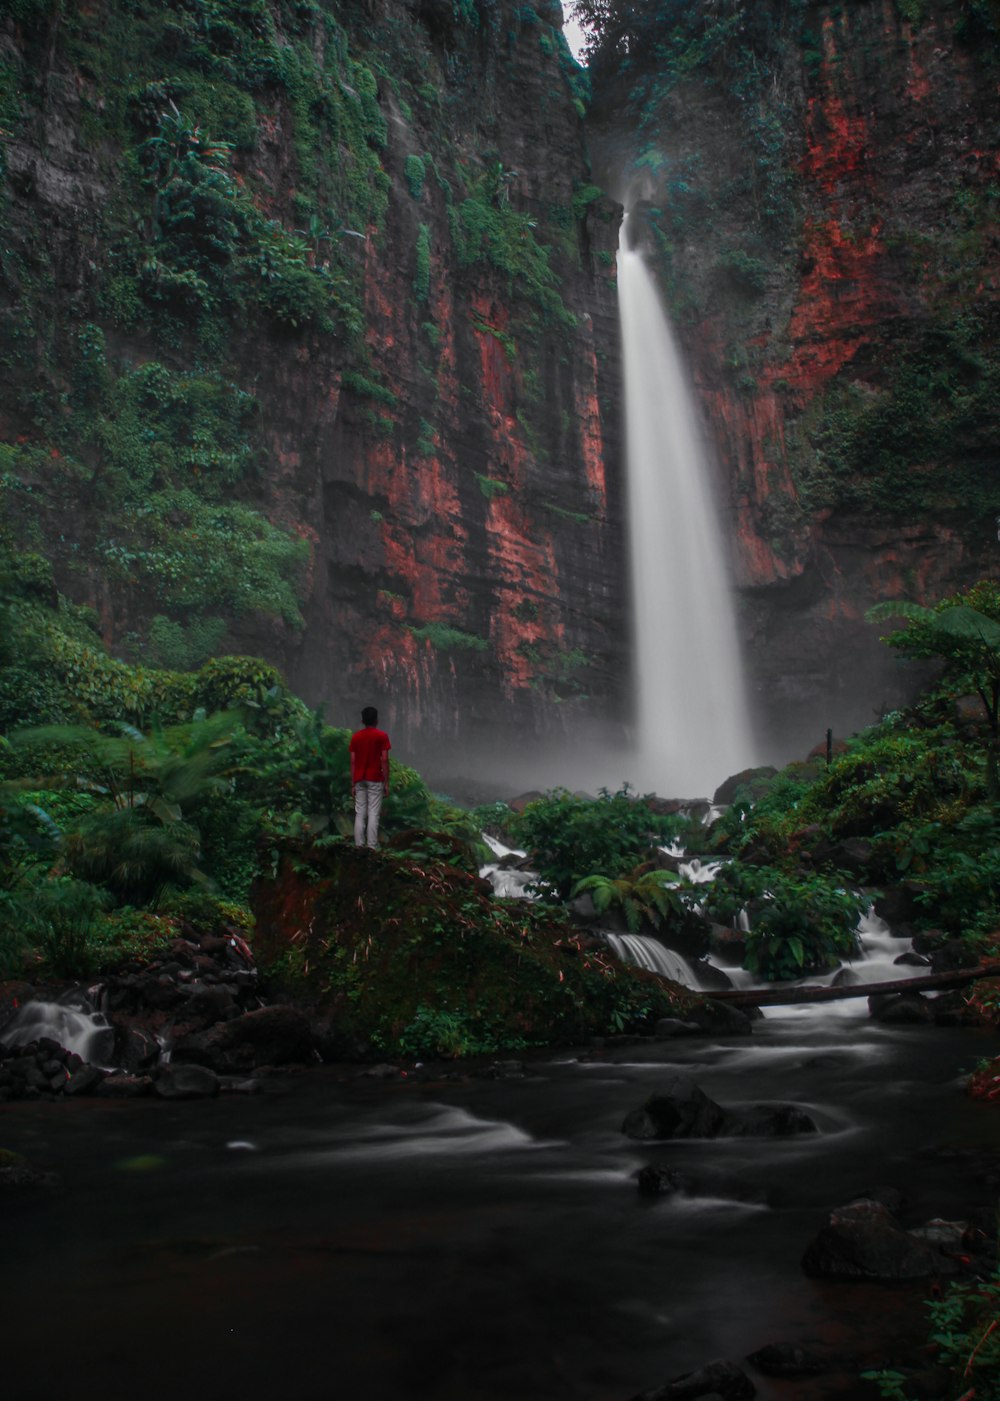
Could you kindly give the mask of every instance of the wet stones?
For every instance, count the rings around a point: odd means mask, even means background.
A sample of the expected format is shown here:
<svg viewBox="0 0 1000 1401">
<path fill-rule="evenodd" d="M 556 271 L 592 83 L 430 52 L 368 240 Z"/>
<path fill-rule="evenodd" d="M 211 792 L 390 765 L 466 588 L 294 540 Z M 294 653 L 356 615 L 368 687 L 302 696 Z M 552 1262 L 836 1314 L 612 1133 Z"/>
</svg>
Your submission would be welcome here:
<svg viewBox="0 0 1000 1401">
<path fill-rule="evenodd" d="M 700 1089 L 690 1077 L 677 1076 L 666 1085 L 662 1092 L 651 1095 L 642 1106 L 629 1112 L 622 1125 L 622 1132 L 629 1138 L 640 1140 L 675 1138 L 711 1138 L 720 1135 L 726 1120 L 725 1112 Z"/>
<path fill-rule="evenodd" d="M 723 1401 L 743 1401 L 756 1395 L 756 1388 L 750 1378 L 734 1363 L 723 1360 L 711 1362 L 694 1372 L 683 1374 L 659 1387 L 638 1394 L 630 1401 L 707 1401 L 711 1398 L 719 1398 Z"/>
<path fill-rule="evenodd" d="M 161 1068 L 152 1084 L 154 1092 L 158 1097 L 169 1100 L 183 1100 L 199 1098 L 213 1098 L 220 1093 L 220 1080 L 214 1071 L 203 1065 L 172 1063 Z"/>
<path fill-rule="evenodd" d="M 0 1045 L 0 1102 L 27 1099 L 52 1098 L 64 1094 L 71 1096 L 91 1091 L 105 1072 L 83 1062 L 79 1056 L 66 1050 L 49 1038 L 43 1037 L 20 1046 L 8 1047 Z"/>
<path fill-rule="evenodd" d="M 643 1105 L 629 1112 L 622 1125 L 622 1132 L 630 1138 L 642 1140 L 731 1137 L 783 1137 L 816 1131 L 816 1125 L 807 1113 L 798 1106 L 789 1104 L 760 1104 L 728 1109 L 711 1100 L 689 1076 L 677 1075 L 662 1090 L 650 1096 Z"/>
<path fill-rule="evenodd" d="M 862 1198 L 835 1209 L 824 1226 L 807 1248 L 801 1260 L 803 1271 L 811 1277 L 842 1279 L 897 1281 L 916 1279 L 957 1271 L 958 1263 L 942 1249 L 942 1243 L 953 1244 L 955 1237 L 953 1222 L 941 1240 L 925 1229 L 918 1232 L 905 1231 L 885 1202 Z"/>
<path fill-rule="evenodd" d="M 764 1375 L 778 1377 L 812 1376 L 824 1374 L 841 1366 L 841 1361 L 825 1353 L 814 1351 L 793 1343 L 778 1343 L 766 1345 L 748 1356 L 747 1360 Z"/>
</svg>

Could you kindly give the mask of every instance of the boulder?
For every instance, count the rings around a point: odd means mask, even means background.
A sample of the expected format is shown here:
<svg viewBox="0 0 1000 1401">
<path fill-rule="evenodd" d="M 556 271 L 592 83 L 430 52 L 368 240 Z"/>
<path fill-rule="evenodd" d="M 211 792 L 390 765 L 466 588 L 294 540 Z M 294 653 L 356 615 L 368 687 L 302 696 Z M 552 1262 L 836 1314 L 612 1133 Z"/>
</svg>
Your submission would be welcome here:
<svg viewBox="0 0 1000 1401">
<path fill-rule="evenodd" d="M 756 1395 L 756 1388 L 748 1376 L 735 1363 L 719 1360 L 710 1363 L 694 1372 L 683 1374 L 660 1387 L 634 1396 L 631 1401 L 707 1401 L 711 1397 L 720 1397 L 724 1401 L 746 1401 Z"/>
<path fill-rule="evenodd" d="M 705 1094 L 689 1076 L 677 1075 L 668 1083 L 662 1092 L 652 1094 L 641 1107 L 630 1111 L 623 1122 L 622 1131 L 628 1137 L 640 1140 L 675 1138 L 713 1138 L 720 1133 L 726 1121 L 725 1111 Z"/>
<path fill-rule="evenodd" d="M 837 1208 L 806 1250 L 801 1261 L 804 1272 L 812 1277 L 893 1281 L 923 1278 L 939 1273 L 951 1266 L 951 1262 L 937 1250 L 902 1229 L 883 1203 L 870 1200 L 862 1200 Z"/>
<path fill-rule="evenodd" d="M 748 1356 L 747 1361 L 767 1376 L 785 1377 L 819 1375 L 826 1373 L 838 1365 L 835 1360 L 825 1354 L 813 1351 L 793 1343 L 767 1344 Z"/>
<path fill-rule="evenodd" d="M 70 1074 L 63 1087 L 63 1094 L 72 1097 L 94 1093 L 101 1082 L 106 1076 L 106 1072 L 97 1066 L 88 1063 L 84 1063 Z"/>
<path fill-rule="evenodd" d="M 752 1035 L 752 1018 L 748 1011 L 736 1008 L 722 1002 L 706 999 L 691 1008 L 687 1013 L 687 1019 L 700 1027 L 703 1032 L 719 1035 Z"/>
<path fill-rule="evenodd" d="M 276 1005 L 244 1013 L 228 1021 L 218 1023 L 207 1031 L 186 1036 L 178 1041 L 174 1048 L 174 1058 L 178 1061 L 194 1061 L 221 1073 L 238 1073 L 265 1065 L 276 1066 L 308 1062 L 315 1058 L 309 1020 L 300 1010 L 284 1005 Z"/>
<path fill-rule="evenodd" d="M 161 1068 L 153 1084 L 154 1091 L 161 1098 L 175 1100 L 214 1097 L 219 1094 L 220 1086 L 219 1079 L 213 1070 L 203 1065 L 171 1063 Z"/>
<path fill-rule="evenodd" d="M 709 950 L 712 957 L 725 966 L 742 968 L 746 954 L 746 932 L 728 926 L 711 923 L 708 928 Z"/>
<path fill-rule="evenodd" d="M 154 1036 L 143 1028 L 132 1026 L 123 1027 L 120 1039 L 121 1046 L 119 1058 L 124 1069 L 132 1074 L 147 1070 L 158 1062 L 160 1055 L 160 1047 Z"/>
<path fill-rule="evenodd" d="M 925 888 L 919 881 L 908 880 L 887 888 L 874 899 L 874 908 L 877 915 L 888 923 L 895 933 L 900 925 L 910 925 L 921 912 L 922 908 L 918 898 Z"/>
<path fill-rule="evenodd" d="M 897 1025 L 909 1025 L 928 1024 L 932 1021 L 933 1013 L 931 1004 L 918 992 L 896 994 L 888 993 L 871 995 L 868 999 L 869 1014 L 873 1020 L 881 1023 Z"/>
<path fill-rule="evenodd" d="M 785 1137 L 817 1132 L 817 1126 L 810 1116 L 799 1106 L 792 1104 L 755 1104 L 750 1107 L 727 1110 L 727 1123 L 724 1136 L 755 1137 Z"/>
<path fill-rule="evenodd" d="M 631 1111 L 623 1122 L 622 1132 L 631 1138 L 642 1140 L 688 1138 L 743 1137 L 749 1136 L 778 1137 L 816 1131 L 816 1125 L 801 1108 L 793 1104 L 755 1105 L 727 1109 L 710 1099 L 689 1076 L 677 1075 L 661 1091 L 650 1096 L 642 1106 Z"/>
<path fill-rule="evenodd" d="M 930 953 L 930 963 L 932 971 L 936 973 L 963 969 L 977 966 L 981 960 L 981 953 L 961 939 L 948 939 Z"/>
<path fill-rule="evenodd" d="M 732 979 L 721 969 L 708 962 L 705 958 L 698 958 L 690 961 L 690 966 L 697 980 L 697 986 L 702 989 L 715 990 L 725 990 L 733 987 Z"/>
<path fill-rule="evenodd" d="M 740 788 L 747 790 L 750 797 L 755 801 L 764 795 L 779 771 L 772 766 L 768 765 L 744 770 L 726 779 L 716 790 L 713 796 L 713 805 L 717 807 L 729 806 Z"/>
</svg>

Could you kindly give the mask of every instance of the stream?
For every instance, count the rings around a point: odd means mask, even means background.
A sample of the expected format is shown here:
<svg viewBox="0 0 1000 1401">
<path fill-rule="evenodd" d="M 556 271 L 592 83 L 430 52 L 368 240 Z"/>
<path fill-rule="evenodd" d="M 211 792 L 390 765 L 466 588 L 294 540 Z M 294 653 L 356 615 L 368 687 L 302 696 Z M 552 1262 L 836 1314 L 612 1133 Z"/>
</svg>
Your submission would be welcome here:
<svg viewBox="0 0 1000 1401">
<path fill-rule="evenodd" d="M 925 1335 L 919 1302 L 929 1285 L 884 1286 L 809 1280 L 798 1261 L 831 1208 L 872 1185 L 897 1185 L 907 1195 L 906 1225 L 996 1204 L 979 1149 L 995 1154 L 1000 1137 L 997 1112 L 963 1096 L 960 1077 L 994 1048 L 991 1033 L 971 1029 L 886 1027 L 870 1022 L 864 1000 L 823 1008 L 775 1009 L 746 1039 L 659 1041 L 555 1053 L 528 1062 L 524 1079 L 491 1079 L 447 1069 L 387 1081 L 335 1066 L 266 1076 L 263 1095 L 191 1102 L 129 1101 L 18 1102 L 0 1106 L 0 1143 L 61 1177 L 62 1190 L 4 1207 L 4 1285 L 5 1395 L 24 1401 L 78 1389 L 81 1377 L 106 1396 L 293 1396 L 302 1401 L 356 1394 L 378 1401 L 409 1395 L 439 1401 L 621 1401 L 720 1356 L 736 1361 L 769 1342 L 822 1344 L 874 1364 L 889 1360 L 894 1340 Z M 623 1116 L 677 1070 L 690 1073 L 708 1094 L 725 1104 L 790 1099 L 808 1108 L 821 1132 L 791 1139 L 633 1143 L 619 1133 Z M 781 1382 L 751 1372 L 762 1398 L 857 1396 L 858 1381 L 839 1375 Z M 670 1163 L 704 1183 L 691 1195 L 640 1198 L 632 1174 L 647 1162 Z"/>
</svg>

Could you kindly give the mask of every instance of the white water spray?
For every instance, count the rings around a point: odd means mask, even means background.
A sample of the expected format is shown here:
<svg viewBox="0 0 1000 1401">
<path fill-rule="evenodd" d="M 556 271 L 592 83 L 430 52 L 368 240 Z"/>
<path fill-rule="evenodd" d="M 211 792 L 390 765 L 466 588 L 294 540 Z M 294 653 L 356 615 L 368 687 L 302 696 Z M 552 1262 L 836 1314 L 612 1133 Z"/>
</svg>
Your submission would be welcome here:
<svg viewBox="0 0 1000 1401">
<path fill-rule="evenodd" d="M 618 289 L 623 342 L 637 681 L 639 788 L 665 795 L 710 794 L 721 781 L 755 762 L 722 537 L 715 512 L 706 452 L 694 414 L 683 368 L 652 277 L 641 251 L 628 248 L 625 222 L 618 258 Z"/>
</svg>

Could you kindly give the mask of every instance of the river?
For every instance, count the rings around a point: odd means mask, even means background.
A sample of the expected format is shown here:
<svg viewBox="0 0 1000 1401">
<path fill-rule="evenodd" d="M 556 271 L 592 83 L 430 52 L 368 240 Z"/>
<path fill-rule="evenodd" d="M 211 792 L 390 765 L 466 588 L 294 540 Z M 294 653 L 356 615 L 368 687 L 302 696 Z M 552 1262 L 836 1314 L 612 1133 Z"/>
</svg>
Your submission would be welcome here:
<svg viewBox="0 0 1000 1401">
<path fill-rule="evenodd" d="M 906 1225 L 996 1202 L 972 1148 L 999 1146 L 1000 1116 L 963 1096 L 960 1077 L 994 1046 L 990 1032 L 879 1027 L 860 1001 L 833 1008 L 777 1011 L 742 1040 L 689 1039 L 555 1053 L 531 1062 L 523 1080 L 420 1071 L 391 1082 L 333 1066 L 265 1078 L 263 1095 L 181 1103 L 154 1101 L 18 1102 L 0 1106 L 0 1143 L 61 1177 L 64 1191 L 4 1208 L 4 1395 L 15 1401 L 76 1393 L 82 1381 L 107 1397 L 293 1396 L 299 1401 L 358 1395 L 376 1401 L 405 1396 L 440 1401 L 620 1401 L 719 1356 L 736 1360 L 767 1342 L 830 1344 L 868 1361 L 888 1359 L 887 1333 L 920 1332 L 925 1283 L 903 1287 L 810 1281 L 798 1261 L 829 1208 L 874 1185 L 898 1185 L 908 1196 Z M 619 1133 L 624 1114 L 679 1069 L 723 1104 L 792 1099 L 812 1112 L 821 1132 L 796 1139 L 637 1144 Z M 632 1174 L 652 1161 L 667 1162 L 707 1181 L 686 1197 L 640 1199 Z M 781 1383 L 753 1374 L 762 1398 L 858 1396 L 840 1376 Z"/>
</svg>

